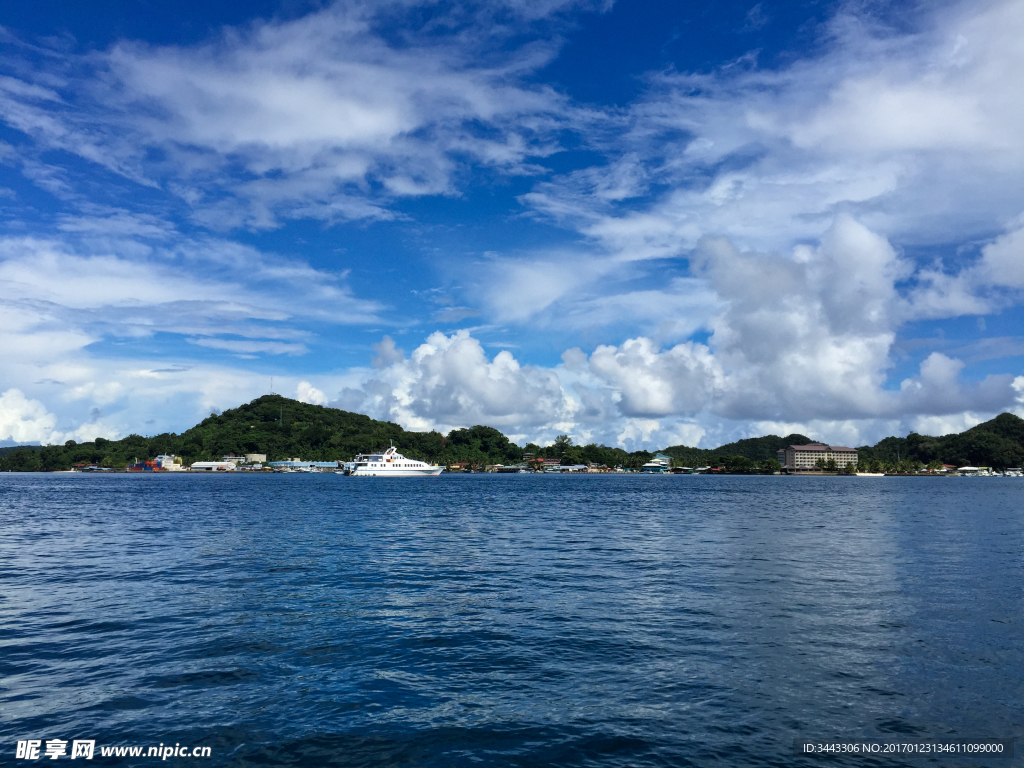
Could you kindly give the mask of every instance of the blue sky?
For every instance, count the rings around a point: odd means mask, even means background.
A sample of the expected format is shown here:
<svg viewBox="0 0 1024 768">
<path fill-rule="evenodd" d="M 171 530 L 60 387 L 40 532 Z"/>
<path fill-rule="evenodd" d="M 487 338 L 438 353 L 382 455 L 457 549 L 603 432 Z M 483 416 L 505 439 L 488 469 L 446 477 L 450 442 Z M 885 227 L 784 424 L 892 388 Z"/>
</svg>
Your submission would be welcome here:
<svg viewBox="0 0 1024 768">
<path fill-rule="evenodd" d="M 717 444 L 741 437 L 798 430 L 833 443 L 863 444 L 890 434 L 956 432 L 1005 410 L 1024 413 L 1024 191 L 1019 182 L 1024 155 L 1024 2 L 909 3 L 429 2 L 114 3 L 39 2 L 4 9 L 0 78 L 0 443 L 43 442 L 177 430 L 271 390 L 388 419 L 414 430 L 489 424 L 522 441 L 549 441 L 559 433 L 628 448 Z"/>
</svg>

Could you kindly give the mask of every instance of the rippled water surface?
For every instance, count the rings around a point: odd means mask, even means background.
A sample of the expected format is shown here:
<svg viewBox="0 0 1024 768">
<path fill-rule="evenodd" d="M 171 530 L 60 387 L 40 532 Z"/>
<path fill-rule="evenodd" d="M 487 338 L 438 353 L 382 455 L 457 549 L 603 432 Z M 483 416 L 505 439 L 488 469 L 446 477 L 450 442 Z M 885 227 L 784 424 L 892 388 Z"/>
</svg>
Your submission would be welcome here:
<svg viewBox="0 0 1024 768">
<path fill-rule="evenodd" d="M 959 479 L 485 475 L 376 480 L 328 475 L 109 476 L 0 474 L 0 763 L 12 763 L 16 739 L 95 738 L 98 744 L 205 744 L 213 749 L 204 765 L 515 766 L 840 765 L 792 757 L 793 737 L 1024 736 L 1024 479 Z M 97 763 L 154 765 L 154 759 L 103 761 Z"/>
</svg>

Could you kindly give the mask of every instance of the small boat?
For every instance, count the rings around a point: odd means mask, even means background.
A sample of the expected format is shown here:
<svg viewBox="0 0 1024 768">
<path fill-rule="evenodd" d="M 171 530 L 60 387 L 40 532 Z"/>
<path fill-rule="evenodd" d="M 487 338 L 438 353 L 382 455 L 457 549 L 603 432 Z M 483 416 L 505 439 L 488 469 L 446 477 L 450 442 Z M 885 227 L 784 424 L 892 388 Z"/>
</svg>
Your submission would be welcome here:
<svg viewBox="0 0 1024 768">
<path fill-rule="evenodd" d="M 392 477 L 433 476 L 439 475 L 445 468 L 437 465 L 430 465 L 424 462 L 408 458 L 397 452 L 393 445 L 383 453 L 357 455 L 354 462 L 346 463 L 345 474 L 353 476 L 388 476 Z"/>
</svg>

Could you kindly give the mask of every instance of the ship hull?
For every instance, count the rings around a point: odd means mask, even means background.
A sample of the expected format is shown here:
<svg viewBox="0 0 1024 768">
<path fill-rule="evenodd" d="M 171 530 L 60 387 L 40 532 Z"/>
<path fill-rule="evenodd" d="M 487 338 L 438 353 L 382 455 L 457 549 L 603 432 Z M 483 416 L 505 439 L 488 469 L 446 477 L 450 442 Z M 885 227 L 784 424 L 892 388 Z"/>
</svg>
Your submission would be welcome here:
<svg viewBox="0 0 1024 768">
<path fill-rule="evenodd" d="M 435 467 L 390 469 L 374 469 L 361 467 L 350 472 L 350 476 L 358 476 L 365 477 L 369 476 L 384 477 L 415 477 L 436 476 L 440 474 L 444 468 L 440 466 Z"/>
</svg>

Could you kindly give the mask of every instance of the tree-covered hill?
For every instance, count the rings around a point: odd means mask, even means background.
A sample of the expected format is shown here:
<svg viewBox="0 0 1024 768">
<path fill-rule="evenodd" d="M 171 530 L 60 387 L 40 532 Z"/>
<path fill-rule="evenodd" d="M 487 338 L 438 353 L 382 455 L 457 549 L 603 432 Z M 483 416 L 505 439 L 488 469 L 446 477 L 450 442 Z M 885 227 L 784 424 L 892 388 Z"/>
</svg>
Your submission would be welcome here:
<svg viewBox="0 0 1024 768">
<path fill-rule="evenodd" d="M 713 449 L 705 449 L 693 448 L 681 445 L 666 448 L 663 452 L 675 459 L 678 463 L 688 466 L 702 466 L 727 464 L 726 457 L 741 457 L 754 462 L 762 462 L 776 459 L 777 451 L 791 444 L 804 444 L 811 442 L 810 438 L 797 434 L 792 434 L 783 438 L 773 435 L 745 439 L 723 445 Z"/>
<path fill-rule="evenodd" d="M 900 461 L 912 461 L 926 464 L 938 462 L 960 466 L 987 466 L 999 469 L 1024 466 L 1024 420 L 1010 413 L 1004 413 L 991 420 L 978 425 L 964 432 L 935 437 L 911 433 L 905 438 L 887 437 L 874 446 L 863 446 L 858 448 L 860 463 L 875 461 L 890 464 Z"/>
<path fill-rule="evenodd" d="M 523 451 L 498 430 L 483 426 L 454 430 L 446 436 L 436 432 L 410 432 L 393 423 L 378 421 L 363 415 L 296 401 L 277 395 L 267 395 L 239 407 L 211 416 L 181 434 L 167 433 L 149 437 L 132 435 L 115 442 L 101 438 L 80 444 L 70 441 L 61 446 L 30 446 L 4 449 L 0 454 L 0 470 L 26 471 L 67 469 L 78 463 L 117 468 L 137 460 L 151 459 L 160 454 L 177 454 L 187 463 L 249 453 L 267 454 L 270 461 L 296 457 L 306 460 L 350 460 L 358 453 L 385 448 L 393 443 L 399 451 L 411 457 L 446 464 L 465 461 L 474 464 L 519 462 Z"/>
<path fill-rule="evenodd" d="M 0 471 L 40 471 L 68 469 L 80 463 L 116 468 L 165 453 L 181 456 L 186 464 L 196 461 L 219 459 L 227 454 L 265 453 L 270 461 L 292 458 L 307 460 L 350 460 L 358 453 L 382 449 L 392 444 L 406 456 L 445 465 L 463 462 L 473 465 L 506 464 L 521 462 L 524 450 L 496 429 L 484 425 L 454 430 L 446 435 L 436 432 L 410 432 L 393 423 L 374 420 L 364 415 L 292 400 L 279 395 L 266 395 L 240 407 L 212 415 L 182 434 L 168 433 L 147 437 L 132 435 L 116 442 L 100 438 L 83 444 L 70 441 L 62 446 L 27 446 L 0 450 Z M 575 447 L 566 437 L 562 444 L 542 449 L 528 445 L 539 455 L 553 455 L 574 463 L 578 460 L 609 461 L 637 467 L 651 457 L 647 452 L 628 453 L 603 446 Z M 566 456 L 565 447 L 573 449 Z"/>
<path fill-rule="evenodd" d="M 405 455 L 435 463 L 506 464 L 522 461 L 524 452 L 570 464 L 589 462 L 638 468 L 654 455 L 646 451 L 631 452 L 596 444 L 577 446 L 566 436 L 560 436 L 552 446 L 541 447 L 531 444 L 521 449 L 498 430 L 484 425 L 454 430 L 446 435 L 436 432 L 410 432 L 393 423 L 374 420 L 364 415 L 296 401 L 277 395 L 267 395 L 234 409 L 212 415 L 181 434 L 169 433 L 148 437 L 134 435 L 115 441 L 102 439 L 81 443 L 70 441 L 61 446 L 27 446 L 0 448 L 0 471 L 62 470 L 83 463 L 115 468 L 168 453 L 179 455 L 187 463 L 249 453 L 267 454 L 269 461 L 298 457 L 307 460 L 351 460 L 357 453 L 381 449 L 393 443 Z M 862 465 L 874 461 L 891 464 L 897 460 L 1002 467 L 1024 465 L 1024 420 L 1006 413 L 962 433 L 933 438 L 913 433 L 904 438 L 888 437 L 874 446 L 858 447 Z M 663 450 L 678 463 L 689 466 L 724 465 L 734 471 L 768 471 L 779 447 L 810 442 L 804 435 L 794 434 L 783 437 L 772 435 L 742 440 L 709 450 L 676 445 Z"/>
<path fill-rule="evenodd" d="M 150 459 L 160 454 L 177 454 L 187 463 L 249 453 L 267 454 L 270 461 L 296 457 L 306 460 L 350 460 L 355 454 L 387 447 L 392 443 L 408 456 L 434 461 L 477 461 L 494 457 L 517 460 L 522 451 L 496 430 L 485 427 L 454 431 L 447 437 L 437 432 L 409 432 L 393 423 L 374 420 L 364 415 L 303 403 L 277 395 L 267 395 L 239 407 L 209 417 L 181 434 L 167 433 L 149 437 L 131 435 L 115 442 L 101 438 L 80 444 L 70 441 L 64 445 L 15 449 L 0 458 L 0 470 L 66 469 L 79 462 L 117 468 L 136 460 Z"/>
</svg>

